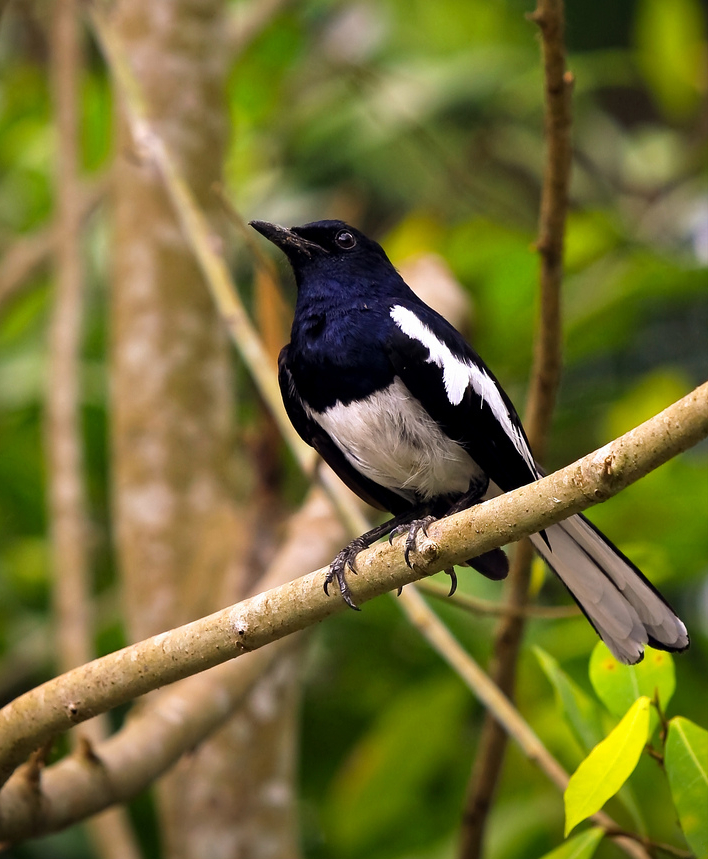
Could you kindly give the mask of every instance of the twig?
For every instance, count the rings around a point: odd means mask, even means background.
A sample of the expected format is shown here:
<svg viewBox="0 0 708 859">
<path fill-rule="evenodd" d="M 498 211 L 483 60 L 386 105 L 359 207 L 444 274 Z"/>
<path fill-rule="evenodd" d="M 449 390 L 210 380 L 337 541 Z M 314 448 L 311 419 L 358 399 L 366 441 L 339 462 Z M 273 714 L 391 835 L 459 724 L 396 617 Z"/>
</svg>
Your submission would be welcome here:
<svg viewBox="0 0 708 859">
<path fill-rule="evenodd" d="M 625 838 L 636 842 L 644 847 L 648 851 L 660 851 L 665 853 L 678 859 L 696 859 L 695 854 L 690 851 L 685 850 L 664 842 L 658 842 L 646 837 L 619 827 L 607 829 L 608 836 L 614 838 Z"/>
<path fill-rule="evenodd" d="M 327 597 L 321 589 L 324 570 L 320 570 L 189 624 L 145 640 L 83 666 L 27 692 L 0 710 L 0 784 L 5 780 L 36 746 L 90 717 L 124 703 L 159 686 L 166 685 L 296 632 L 345 609 L 338 596 Z M 612 496 L 653 469 L 708 436 L 708 382 L 635 429 L 575 463 L 539 481 L 430 525 L 428 537 L 419 542 L 419 566 L 411 571 L 403 561 L 398 540 L 391 547 L 386 541 L 361 553 L 356 564 L 360 575 L 349 578 L 353 597 L 359 603 L 547 527 Z"/>
<path fill-rule="evenodd" d="M 530 388 L 524 422 L 531 446 L 537 459 L 543 461 L 561 372 L 561 288 L 563 269 L 563 249 L 572 156 L 570 129 L 572 77 L 565 70 L 564 25 L 563 0 L 538 0 L 536 9 L 530 17 L 541 29 L 545 84 L 545 128 L 547 147 L 537 245 L 541 258 L 540 281 L 540 313 Z M 461 834 L 460 859 L 477 859 L 482 855 L 486 822 L 504 757 L 507 736 L 489 712 L 481 730 L 478 756 L 474 765 L 468 790 Z M 533 551 L 527 540 L 518 546 L 513 559 L 506 589 L 506 600 L 511 610 L 495 631 L 494 653 L 490 673 L 505 693 L 513 697 L 518 659 L 524 630 L 524 617 L 519 612 L 527 601 Z"/>
<path fill-rule="evenodd" d="M 19 294 L 37 269 L 46 262 L 59 243 L 62 226 L 55 222 L 49 226 L 41 228 L 30 234 L 17 239 L 4 253 L 0 269 L 0 313 L 6 303 Z M 104 177 L 83 185 L 78 190 L 79 195 L 78 206 L 82 223 L 89 217 L 103 199 L 106 183 Z"/>
<path fill-rule="evenodd" d="M 425 580 L 418 583 L 418 589 L 429 595 L 442 600 L 461 609 L 477 614 L 506 617 L 511 616 L 527 618 L 553 620 L 580 616 L 580 610 L 575 606 L 547 606 L 529 605 L 516 607 L 504 602 L 498 603 L 457 592 L 453 597 L 449 599 L 449 587 L 441 585 L 431 581 Z"/>
</svg>

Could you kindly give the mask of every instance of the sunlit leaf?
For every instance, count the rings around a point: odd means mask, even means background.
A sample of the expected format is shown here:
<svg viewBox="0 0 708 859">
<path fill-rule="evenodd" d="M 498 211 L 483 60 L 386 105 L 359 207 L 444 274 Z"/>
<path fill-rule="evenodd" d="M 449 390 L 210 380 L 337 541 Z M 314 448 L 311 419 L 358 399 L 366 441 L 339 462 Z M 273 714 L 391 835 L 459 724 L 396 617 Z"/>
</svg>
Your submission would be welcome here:
<svg viewBox="0 0 708 859">
<path fill-rule="evenodd" d="M 674 804 L 678 813 L 680 824 L 687 841 L 697 857 L 703 859 L 708 856 L 708 732 L 684 717 L 675 717 L 670 721 L 665 751 L 665 765 Z"/>
<path fill-rule="evenodd" d="M 638 10 L 637 27 L 638 57 L 640 66 L 657 100 L 669 116 L 676 118 L 685 117 L 698 107 L 700 95 L 703 58 L 702 42 L 705 38 L 705 21 L 699 0 L 672 0 L 671 4 L 660 0 L 641 0 Z"/>
<path fill-rule="evenodd" d="M 558 847 L 543 856 L 542 859 L 590 859 L 594 854 L 598 845 L 604 836 L 604 830 L 598 827 L 594 827 L 580 833 L 572 838 L 567 840 Z"/>
<path fill-rule="evenodd" d="M 656 691 L 664 712 L 675 690 L 675 670 L 671 654 L 646 647 L 644 661 L 632 666 L 620 664 L 602 642 L 598 642 L 591 655 L 589 673 L 594 690 L 610 712 L 617 716 L 623 715 L 640 694 L 653 700 Z"/>
<path fill-rule="evenodd" d="M 566 818 L 565 832 L 566 836 L 578 823 L 597 812 L 620 788 L 635 769 L 649 734 L 650 699 L 643 696 L 637 699 L 623 718 L 606 739 L 596 746 L 571 777 L 564 795 Z"/>
</svg>

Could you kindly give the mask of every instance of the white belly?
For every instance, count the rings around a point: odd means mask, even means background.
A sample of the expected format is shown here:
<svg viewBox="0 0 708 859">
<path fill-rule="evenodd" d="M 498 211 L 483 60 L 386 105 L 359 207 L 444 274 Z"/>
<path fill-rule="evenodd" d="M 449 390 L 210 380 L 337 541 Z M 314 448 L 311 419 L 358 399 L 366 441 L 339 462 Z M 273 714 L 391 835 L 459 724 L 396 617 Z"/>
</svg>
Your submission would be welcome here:
<svg viewBox="0 0 708 859">
<path fill-rule="evenodd" d="M 468 490 L 471 482 L 484 476 L 482 471 L 462 447 L 447 437 L 397 376 L 389 387 L 366 398 L 346 405 L 338 403 L 322 412 L 309 411 L 309 415 L 327 432 L 350 462 L 365 476 L 411 500 L 417 498 L 426 500 L 442 495 L 462 494 Z"/>
</svg>

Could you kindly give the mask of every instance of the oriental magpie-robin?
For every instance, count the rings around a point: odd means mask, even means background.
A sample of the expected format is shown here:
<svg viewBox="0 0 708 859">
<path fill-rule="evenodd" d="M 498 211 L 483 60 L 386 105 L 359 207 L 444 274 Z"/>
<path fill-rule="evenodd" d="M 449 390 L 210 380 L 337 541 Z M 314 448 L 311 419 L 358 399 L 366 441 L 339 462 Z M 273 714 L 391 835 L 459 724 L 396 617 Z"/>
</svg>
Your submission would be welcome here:
<svg viewBox="0 0 708 859">
<path fill-rule="evenodd" d="M 354 607 L 345 578 L 346 566 L 353 568 L 357 553 L 384 535 L 406 531 L 405 556 L 407 563 L 419 530 L 433 518 L 448 515 L 494 494 L 510 491 L 541 477 L 514 406 L 484 362 L 451 325 L 416 296 L 393 267 L 381 246 L 342 221 L 324 220 L 289 229 L 257 220 L 250 224 L 285 253 L 294 271 L 298 290 L 291 340 L 279 356 L 279 380 L 286 410 L 298 434 L 313 447 L 354 492 L 375 507 L 393 513 L 395 518 L 354 540 L 337 555 L 326 577 L 325 590 L 335 579 L 345 600 Z M 645 643 L 671 652 L 688 648 L 686 627 L 641 572 L 583 516 L 575 515 L 531 538 L 538 552 L 561 579 L 597 632 L 620 661 L 631 664 L 641 660 Z M 492 579 L 504 578 L 508 569 L 505 553 L 497 549 L 467 562 Z"/>
</svg>

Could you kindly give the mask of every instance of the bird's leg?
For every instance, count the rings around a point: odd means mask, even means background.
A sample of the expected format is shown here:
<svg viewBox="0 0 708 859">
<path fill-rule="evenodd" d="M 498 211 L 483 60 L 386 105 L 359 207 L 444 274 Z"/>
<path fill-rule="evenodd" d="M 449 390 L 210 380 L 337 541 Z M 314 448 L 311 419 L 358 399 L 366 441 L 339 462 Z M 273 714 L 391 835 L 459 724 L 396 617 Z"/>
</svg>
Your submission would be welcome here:
<svg viewBox="0 0 708 859">
<path fill-rule="evenodd" d="M 459 497 L 457 501 L 452 506 L 448 508 L 444 515 L 446 517 L 466 509 L 477 504 L 481 503 L 489 487 L 489 479 L 485 476 L 472 482 L 466 493 Z"/>
<path fill-rule="evenodd" d="M 438 518 L 445 518 L 481 502 L 488 489 L 489 480 L 485 476 L 471 483 L 466 493 L 461 496 L 450 506 L 436 516 L 429 515 L 419 519 L 415 519 L 407 526 L 407 534 L 404 547 L 404 557 L 407 565 L 412 568 L 410 553 L 417 550 L 417 537 L 421 530 L 427 537 L 427 527 Z M 495 580 L 503 579 L 508 572 L 508 561 L 504 552 L 500 549 L 496 549 L 468 561 L 468 563 L 488 578 Z M 444 571 L 450 578 L 451 584 L 448 596 L 452 596 L 457 588 L 457 578 L 454 568 L 450 567 Z M 399 534 L 406 530 L 406 526 L 402 524 L 393 529 L 389 535 L 389 541 Z"/>
<path fill-rule="evenodd" d="M 404 558 L 407 564 L 411 569 L 410 553 L 417 550 L 417 537 L 421 531 L 427 536 L 427 529 L 430 524 L 437 519 L 446 517 L 462 510 L 481 500 L 487 490 L 489 482 L 486 477 L 470 484 L 468 491 L 463 495 L 450 507 L 440 508 L 439 502 L 435 508 L 436 515 L 426 515 L 421 518 L 415 518 L 407 523 L 402 523 L 393 528 L 389 535 L 389 543 L 395 537 L 407 530 L 407 534 L 404 546 Z M 456 587 L 456 578 L 446 571 L 453 579 L 452 594 Z M 417 512 L 422 512 L 420 507 Z"/>
<path fill-rule="evenodd" d="M 508 559 L 502 548 L 497 548 L 469 560 L 466 562 L 487 578 L 496 581 L 504 579 L 507 575 L 509 570 Z M 481 503 L 487 491 L 490 482 L 485 478 L 471 485 L 467 493 L 460 497 L 444 515 L 449 516 L 475 505 Z M 456 580 L 453 576 L 453 582 L 450 594 L 454 593 L 456 586 Z"/>
<path fill-rule="evenodd" d="M 325 577 L 324 588 L 325 593 L 329 596 L 329 586 L 336 580 L 343 600 L 353 609 L 360 610 L 353 599 L 346 580 L 346 572 L 347 566 L 356 575 L 355 562 L 357 554 L 367 548 L 381 538 L 402 528 L 407 529 L 413 518 L 421 511 L 417 508 L 394 517 L 353 540 L 336 555 Z"/>
</svg>

